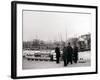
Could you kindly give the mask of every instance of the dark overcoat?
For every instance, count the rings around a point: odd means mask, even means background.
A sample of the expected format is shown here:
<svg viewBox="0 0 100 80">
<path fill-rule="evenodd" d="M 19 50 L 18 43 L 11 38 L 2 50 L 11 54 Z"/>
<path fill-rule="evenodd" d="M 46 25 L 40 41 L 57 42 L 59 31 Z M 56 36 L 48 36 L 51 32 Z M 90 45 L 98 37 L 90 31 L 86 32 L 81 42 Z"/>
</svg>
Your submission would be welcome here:
<svg viewBox="0 0 100 80">
<path fill-rule="evenodd" d="M 73 49 L 73 56 L 77 61 L 78 57 L 78 47 L 75 46 Z"/>
<path fill-rule="evenodd" d="M 62 56 L 64 60 L 67 59 L 67 48 L 65 46 L 63 49 L 63 56 Z"/>
<path fill-rule="evenodd" d="M 57 47 L 55 48 L 56 58 L 60 57 L 60 51 L 59 47 Z"/>
<path fill-rule="evenodd" d="M 71 46 L 67 46 L 67 60 L 70 60 L 68 61 L 72 60 L 72 58 L 73 50 Z"/>
</svg>

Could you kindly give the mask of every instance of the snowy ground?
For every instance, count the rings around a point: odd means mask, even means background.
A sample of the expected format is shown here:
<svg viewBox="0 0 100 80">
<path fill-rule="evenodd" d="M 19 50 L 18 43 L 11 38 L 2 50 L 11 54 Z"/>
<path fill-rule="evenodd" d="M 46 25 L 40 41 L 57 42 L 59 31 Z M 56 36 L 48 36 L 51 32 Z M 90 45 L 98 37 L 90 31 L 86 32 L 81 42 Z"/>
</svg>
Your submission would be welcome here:
<svg viewBox="0 0 100 80">
<path fill-rule="evenodd" d="M 64 65 L 63 61 L 60 61 L 59 65 L 58 63 L 57 65 L 55 61 L 36 61 L 28 60 L 24 58 L 23 57 L 23 61 L 22 64 L 23 62 L 22 67 L 24 69 L 41 69 L 45 68 L 43 69 L 48 68 L 60 68 L 64 67 Z M 90 51 L 86 51 L 84 52 L 80 52 L 79 55 L 79 60 L 77 64 L 73 63 L 74 64 L 68 64 L 67 68 L 68 67 L 82 67 L 91 66 L 91 52 Z M 82 61 L 84 61 L 83 64 L 80 59 L 84 59 Z"/>
</svg>

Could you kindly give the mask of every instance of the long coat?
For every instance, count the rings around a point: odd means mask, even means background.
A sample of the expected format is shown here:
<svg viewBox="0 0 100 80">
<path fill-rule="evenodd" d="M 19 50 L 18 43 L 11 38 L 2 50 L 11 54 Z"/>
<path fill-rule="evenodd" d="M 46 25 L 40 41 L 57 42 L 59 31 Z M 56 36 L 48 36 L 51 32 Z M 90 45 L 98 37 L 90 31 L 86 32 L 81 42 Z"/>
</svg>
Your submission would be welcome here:
<svg viewBox="0 0 100 80">
<path fill-rule="evenodd" d="M 60 57 L 60 51 L 59 47 L 57 47 L 55 48 L 56 58 Z"/>
<path fill-rule="evenodd" d="M 73 48 L 71 46 L 67 46 L 67 60 L 71 61 L 72 60 Z"/>
<path fill-rule="evenodd" d="M 66 46 L 68 47 L 64 47 L 63 52 L 63 59 L 72 60 L 72 58 L 73 50 L 71 46 Z"/>
<path fill-rule="evenodd" d="M 78 60 L 78 47 L 75 46 L 73 49 L 73 56 L 75 60 Z"/>
<path fill-rule="evenodd" d="M 65 46 L 63 49 L 63 56 L 62 56 L 64 60 L 67 59 L 67 48 Z"/>
</svg>

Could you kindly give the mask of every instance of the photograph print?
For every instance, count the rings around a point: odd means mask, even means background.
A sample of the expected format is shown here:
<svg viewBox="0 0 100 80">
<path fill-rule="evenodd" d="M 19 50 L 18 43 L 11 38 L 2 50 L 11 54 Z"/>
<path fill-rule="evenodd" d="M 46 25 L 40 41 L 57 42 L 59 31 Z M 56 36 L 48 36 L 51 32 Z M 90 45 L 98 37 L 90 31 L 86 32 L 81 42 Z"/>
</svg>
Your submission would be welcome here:
<svg viewBox="0 0 100 80">
<path fill-rule="evenodd" d="M 17 6 L 17 45 L 17 65 L 17 76 L 24 76 L 22 77 L 28 76 L 32 77 L 37 76 L 55 75 L 66 74 L 71 74 L 71 75 L 80 73 L 96 73 L 96 64 L 96 54 L 97 56 L 96 47 L 96 27 L 97 29 L 96 20 L 96 13 L 97 7 L 95 6 L 80 6 L 53 4 L 33 3 L 25 3 L 15 2 Z"/>
<path fill-rule="evenodd" d="M 23 69 L 36 69 L 49 68 L 53 68 L 68 67 L 72 67 L 91 66 L 91 15 L 88 13 L 82 13 L 62 12 L 55 12 L 39 11 L 35 11 L 23 10 L 23 54 L 23 64 L 22 62 Z"/>
</svg>

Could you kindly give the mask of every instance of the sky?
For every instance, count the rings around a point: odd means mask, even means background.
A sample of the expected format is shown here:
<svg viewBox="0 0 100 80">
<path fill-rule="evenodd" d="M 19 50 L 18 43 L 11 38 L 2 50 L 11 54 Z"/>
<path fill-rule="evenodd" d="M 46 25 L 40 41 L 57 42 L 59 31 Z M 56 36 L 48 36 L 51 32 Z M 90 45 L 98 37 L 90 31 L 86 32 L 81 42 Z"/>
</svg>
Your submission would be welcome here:
<svg viewBox="0 0 100 80">
<path fill-rule="evenodd" d="M 67 12 L 69 13 L 65 12 L 67 13 L 54 12 L 34 11 L 23 11 L 23 41 L 32 41 L 34 39 L 38 39 L 46 41 L 52 41 L 56 40 L 57 41 L 64 40 L 64 41 L 70 38 L 77 37 L 84 34 L 91 33 L 91 14 L 87 14 L 73 13 Z"/>
</svg>

